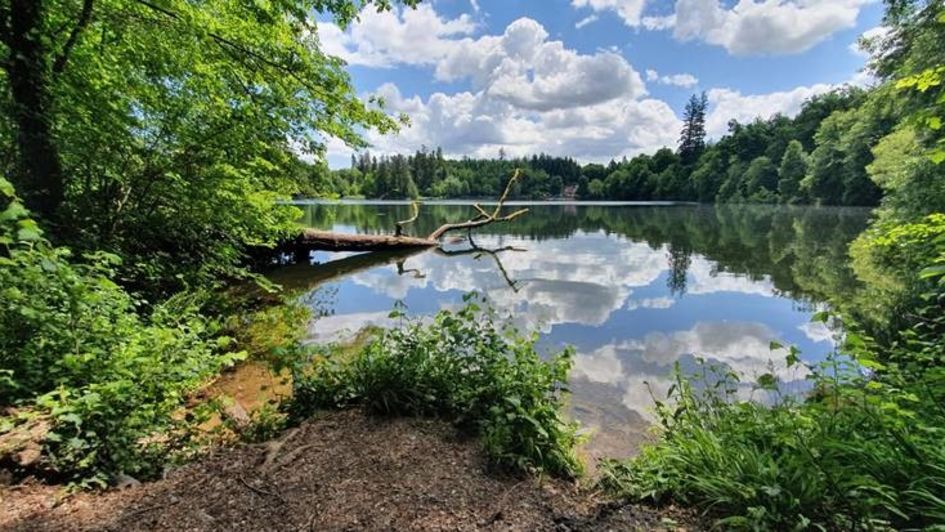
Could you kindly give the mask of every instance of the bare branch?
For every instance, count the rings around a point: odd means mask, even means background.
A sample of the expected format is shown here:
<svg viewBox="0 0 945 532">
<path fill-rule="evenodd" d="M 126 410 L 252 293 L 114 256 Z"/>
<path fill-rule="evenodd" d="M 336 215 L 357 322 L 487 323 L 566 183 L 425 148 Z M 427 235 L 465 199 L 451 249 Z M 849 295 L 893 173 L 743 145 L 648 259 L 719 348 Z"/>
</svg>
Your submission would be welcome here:
<svg viewBox="0 0 945 532">
<path fill-rule="evenodd" d="M 479 212 L 479 216 L 465 222 L 455 223 L 448 223 L 441 226 L 427 237 L 430 240 L 436 241 L 440 238 L 447 232 L 462 229 L 470 229 L 483 226 L 495 222 L 502 222 L 509 221 L 527 212 L 529 209 L 521 209 L 505 216 L 499 216 L 506 200 L 514 184 L 520 175 L 520 170 L 516 169 L 513 175 L 508 182 L 492 213 L 490 214 L 478 204 L 474 204 L 473 208 Z"/>
<path fill-rule="evenodd" d="M 88 25 L 91 19 L 93 8 L 93 0 L 84 0 L 78 20 L 72 30 L 61 52 L 54 61 L 52 71 L 55 74 L 60 74 L 65 68 L 72 50 L 77 43 L 81 34 Z"/>
<path fill-rule="evenodd" d="M 416 220 L 419 214 L 419 203 L 414 203 L 414 214 L 410 219 L 398 222 L 395 234 L 372 235 L 360 234 L 345 234 L 308 228 L 303 230 L 294 241 L 288 244 L 295 250 L 301 252 L 314 249 L 332 251 L 376 251 L 415 248 L 437 248 L 440 244 L 439 239 L 446 233 L 454 230 L 471 229 L 496 222 L 508 222 L 526 213 L 529 209 L 521 209 L 504 216 L 500 216 L 504 203 L 520 173 L 517 169 L 506 187 L 494 210 L 490 213 L 477 204 L 472 207 L 478 212 L 478 216 L 465 222 L 444 224 L 425 238 L 408 236 L 403 235 L 403 226 Z"/>
<path fill-rule="evenodd" d="M 413 209 L 413 213 L 412 217 L 406 220 L 396 222 L 395 236 L 402 236 L 403 232 L 403 226 L 416 221 L 419 215 L 419 202 L 415 200 L 412 204 Z"/>
<path fill-rule="evenodd" d="M 489 217 L 490 215 L 478 204 L 474 204 L 473 206 L 476 210 L 480 212 L 483 217 Z"/>
</svg>

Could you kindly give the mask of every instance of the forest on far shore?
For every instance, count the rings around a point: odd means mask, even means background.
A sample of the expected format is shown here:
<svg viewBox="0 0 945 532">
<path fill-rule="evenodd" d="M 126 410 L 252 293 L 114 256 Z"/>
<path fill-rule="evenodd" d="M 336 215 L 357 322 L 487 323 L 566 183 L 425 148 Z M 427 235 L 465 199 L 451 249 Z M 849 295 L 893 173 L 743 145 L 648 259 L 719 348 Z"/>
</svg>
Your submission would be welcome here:
<svg viewBox="0 0 945 532">
<path fill-rule="evenodd" d="M 360 197 L 384 199 L 497 197 L 506 177 L 517 167 L 525 174 L 513 192 L 515 198 L 647 201 L 658 200 L 741 203 L 775 203 L 876 206 L 883 195 L 875 180 L 885 167 L 872 164 L 877 155 L 917 141 L 900 134 L 878 145 L 897 126 L 904 111 L 891 96 L 889 84 L 869 90 L 848 86 L 810 98 L 794 118 L 779 114 L 745 124 L 730 120 L 727 134 L 713 143 L 706 140 L 705 122 L 708 103 L 705 93 L 691 96 L 686 108 L 678 146 L 602 164 L 580 164 L 572 158 L 541 154 L 518 158 L 506 157 L 502 150 L 493 159 L 447 159 L 440 148 L 431 150 L 424 147 L 410 155 L 376 156 L 366 151 L 353 155 L 350 168 L 331 171 L 325 166 L 312 166 L 304 170 L 309 176 L 306 195 L 325 197 Z"/>
</svg>

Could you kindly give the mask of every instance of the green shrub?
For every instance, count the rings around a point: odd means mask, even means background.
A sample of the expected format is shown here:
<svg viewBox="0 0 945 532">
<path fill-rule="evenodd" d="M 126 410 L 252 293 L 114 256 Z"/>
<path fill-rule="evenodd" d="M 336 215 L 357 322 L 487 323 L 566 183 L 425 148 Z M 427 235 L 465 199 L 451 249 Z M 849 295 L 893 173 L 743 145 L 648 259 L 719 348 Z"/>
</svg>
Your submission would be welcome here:
<svg viewBox="0 0 945 532">
<path fill-rule="evenodd" d="M 100 482 L 119 472 L 136 475 L 152 473 L 172 445 L 174 429 L 189 421 L 175 418 L 188 393 L 241 354 L 225 353 L 228 339 L 217 335 L 218 326 L 198 313 L 199 296 L 182 294 L 154 306 L 146 318 L 137 314 L 138 302 L 109 278 L 117 258 L 103 254 L 84 256 L 82 263 L 74 262 L 68 250 L 50 245 L 15 197 L 10 184 L 0 178 L 0 298 L 4 303 L 0 308 L 0 406 L 14 406 L 16 414 L 0 423 L 0 431 L 10 431 L 35 418 L 49 419 L 50 429 L 42 441 L 47 462 L 54 470 L 74 480 Z"/>
<path fill-rule="evenodd" d="M 810 369 L 816 392 L 806 400 L 783 397 L 774 407 L 737 399 L 737 376 L 716 371 L 707 382 L 678 375 L 668 404 L 659 404 L 660 438 L 655 444 L 645 447 L 639 457 L 626 461 L 609 461 L 602 466 L 602 486 L 611 492 L 632 499 L 659 502 L 672 501 L 701 508 L 726 528 L 765 530 L 904 528 L 945 525 L 945 412 L 941 408 L 942 372 L 908 379 L 860 375 L 856 366 L 834 359 Z M 778 382 L 768 374 L 754 386 L 775 391 Z M 868 343 L 854 336 L 856 350 L 869 350 Z M 890 372 L 873 357 L 865 357 L 864 362 Z"/>
<path fill-rule="evenodd" d="M 342 360 L 328 352 L 314 360 L 314 368 L 300 368 L 295 373 L 294 399 L 289 408 L 294 419 L 309 415 L 316 409 L 363 405 L 371 412 L 383 415 L 426 415 L 444 417 L 477 434 L 489 455 L 498 465 L 512 469 L 534 471 L 569 477 L 580 473 L 581 465 L 574 452 L 577 442 L 576 425 L 563 419 L 561 409 L 572 353 L 569 348 L 544 361 L 535 349 L 536 336 L 525 337 L 496 318 L 494 312 L 481 310 L 475 302 L 467 301 L 467 306 L 455 312 L 440 311 L 429 324 L 405 320 L 401 327 L 385 331 L 352 359 Z"/>
</svg>

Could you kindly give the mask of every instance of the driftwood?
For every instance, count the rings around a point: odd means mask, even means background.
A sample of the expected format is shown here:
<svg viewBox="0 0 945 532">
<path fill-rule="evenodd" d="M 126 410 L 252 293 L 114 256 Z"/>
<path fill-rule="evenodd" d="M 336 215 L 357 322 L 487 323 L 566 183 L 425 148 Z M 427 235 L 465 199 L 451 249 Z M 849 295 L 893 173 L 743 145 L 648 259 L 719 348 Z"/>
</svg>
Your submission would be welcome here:
<svg viewBox="0 0 945 532">
<path fill-rule="evenodd" d="M 283 286 L 290 293 L 303 293 L 330 282 L 336 281 L 353 274 L 385 266 L 395 265 L 398 275 L 410 275 L 416 278 L 422 278 L 426 275 L 418 269 L 407 267 L 406 262 L 410 257 L 429 251 L 429 248 L 413 248 L 380 251 L 353 255 L 321 264 L 313 265 L 306 261 L 286 266 L 275 271 L 270 277 L 272 281 Z M 516 292 L 519 288 L 519 282 L 511 279 L 500 258 L 500 254 L 508 252 L 521 252 L 526 250 L 516 247 L 508 246 L 492 249 L 479 246 L 470 236 L 466 239 L 468 247 L 453 249 L 434 248 L 433 252 L 444 257 L 471 256 L 477 260 L 485 256 L 491 257 L 506 283 Z"/>
<path fill-rule="evenodd" d="M 445 223 L 426 237 L 404 236 L 403 227 L 415 221 L 419 215 L 419 203 L 413 202 L 413 216 L 409 219 L 397 222 L 395 234 L 368 235 L 362 234 L 347 234 L 306 228 L 292 244 L 297 254 L 316 250 L 358 252 L 432 248 L 439 247 L 441 238 L 450 231 L 469 230 L 497 222 L 507 222 L 527 212 L 529 209 L 521 209 L 506 215 L 500 213 L 515 181 L 519 178 L 520 172 L 516 170 L 491 213 L 478 204 L 472 206 L 478 213 L 476 217 L 463 222 Z"/>
</svg>

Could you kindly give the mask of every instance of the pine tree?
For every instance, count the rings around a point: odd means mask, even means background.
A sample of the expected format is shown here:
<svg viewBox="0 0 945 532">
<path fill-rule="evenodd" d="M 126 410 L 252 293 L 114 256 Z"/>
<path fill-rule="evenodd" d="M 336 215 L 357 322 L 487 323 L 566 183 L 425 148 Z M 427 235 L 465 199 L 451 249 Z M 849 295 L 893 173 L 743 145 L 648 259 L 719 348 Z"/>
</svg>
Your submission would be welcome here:
<svg viewBox="0 0 945 532">
<path fill-rule="evenodd" d="M 684 123 L 679 142 L 678 153 L 684 164 L 694 164 L 705 148 L 705 139 L 706 135 L 705 122 L 708 103 L 706 93 L 702 91 L 701 95 L 692 95 L 686 106 L 684 117 Z"/>
</svg>

